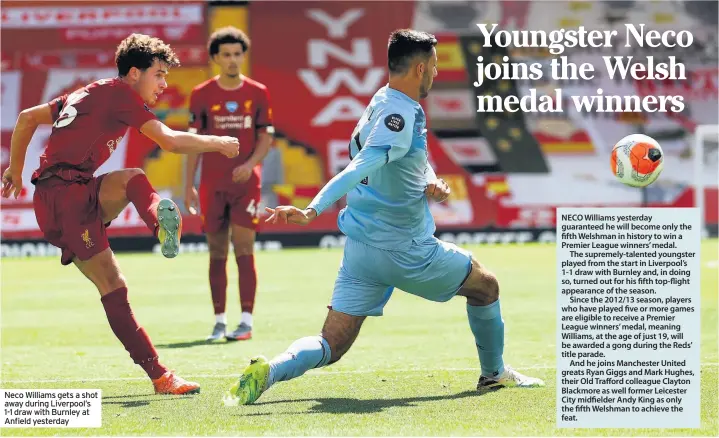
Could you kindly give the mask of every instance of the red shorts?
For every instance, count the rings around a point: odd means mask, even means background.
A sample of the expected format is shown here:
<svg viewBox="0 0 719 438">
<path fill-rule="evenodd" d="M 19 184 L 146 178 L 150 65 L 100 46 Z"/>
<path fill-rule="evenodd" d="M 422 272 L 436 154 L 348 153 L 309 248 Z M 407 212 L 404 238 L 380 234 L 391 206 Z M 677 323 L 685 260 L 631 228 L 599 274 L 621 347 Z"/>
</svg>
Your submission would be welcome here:
<svg viewBox="0 0 719 438">
<path fill-rule="evenodd" d="M 109 242 L 106 232 L 106 224 L 103 223 L 99 195 L 103 174 L 84 183 L 78 182 L 68 182 L 54 177 L 37 182 L 33 199 L 33 203 L 37 222 L 47 241 L 62 250 L 61 261 L 62 265 L 69 265 L 75 257 L 84 262 L 109 247 Z"/>
<path fill-rule="evenodd" d="M 203 231 L 209 233 L 215 233 L 226 229 L 231 223 L 248 229 L 257 230 L 259 222 L 259 205 L 261 198 L 261 187 L 253 183 L 248 185 L 233 186 L 231 190 L 211 186 L 201 185 L 199 192 L 200 202 L 200 213 L 202 220 Z"/>
</svg>

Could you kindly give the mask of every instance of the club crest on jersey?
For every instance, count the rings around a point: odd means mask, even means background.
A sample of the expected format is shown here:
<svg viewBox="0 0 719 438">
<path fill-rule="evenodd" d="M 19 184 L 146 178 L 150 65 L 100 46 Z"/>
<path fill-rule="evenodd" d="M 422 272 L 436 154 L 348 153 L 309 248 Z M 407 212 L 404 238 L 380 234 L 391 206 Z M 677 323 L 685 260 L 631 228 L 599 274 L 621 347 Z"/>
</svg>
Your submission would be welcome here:
<svg viewBox="0 0 719 438">
<path fill-rule="evenodd" d="M 384 119 L 384 123 L 389 130 L 396 132 L 400 132 L 404 128 L 405 124 L 403 117 L 399 114 L 391 114 Z"/>
<path fill-rule="evenodd" d="M 233 101 L 229 101 L 225 103 L 225 105 L 226 109 L 231 113 L 233 113 L 237 111 L 238 107 L 239 106 L 237 102 Z"/>
<path fill-rule="evenodd" d="M 81 237 L 84 243 L 85 243 L 86 249 L 89 249 L 93 247 L 94 243 L 90 237 L 88 229 L 84 229 L 86 230 L 81 234 Z"/>
<path fill-rule="evenodd" d="M 246 100 L 244 103 L 244 110 L 245 112 L 249 112 L 251 108 L 252 104 L 252 100 Z"/>
</svg>

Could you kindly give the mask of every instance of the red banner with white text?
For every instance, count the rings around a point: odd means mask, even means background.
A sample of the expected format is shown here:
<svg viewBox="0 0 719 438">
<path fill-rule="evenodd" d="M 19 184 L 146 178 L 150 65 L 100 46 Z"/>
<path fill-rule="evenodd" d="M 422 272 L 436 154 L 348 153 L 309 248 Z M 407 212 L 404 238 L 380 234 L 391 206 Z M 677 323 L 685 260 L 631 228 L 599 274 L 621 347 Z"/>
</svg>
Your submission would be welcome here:
<svg viewBox="0 0 719 438">
<path fill-rule="evenodd" d="M 318 153 L 322 162 L 323 181 L 327 181 L 348 164 L 348 138 L 374 93 L 388 81 L 387 44 L 390 33 L 395 29 L 411 27 L 416 2 L 308 2 L 286 3 L 280 9 L 270 2 L 257 2 L 250 5 L 253 38 L 252 71 L 254 77 L 267 85 L 273 98 L 275 121 L 278 130 L 293 143 L 308 145 Z M 431 206 L 439 226 L 492 226 L 496 201 L 482 186 L 475 187 L 468 172 L 456 163 L 439 144 L 439 140 L 430 132 L 428 137 L 430 156 L 436 172 L 452 184 L 453 194 L 448 203 Z M 317 227 L 334 228 L 335 209 L 326 220 L 318 221 Z M 292 28 L 292 38 L 276 30 Z M 296 187 L 303 187 L 303 180 L 287 181 Z M 293 196 L 283 196 L 282 201 L 293 202 Z M 307 172 L 286 172 L 286 174 L 306 175 Z M 265 226 L 265 230 L 280 230 L 275 226 Z M 455 105 L 446 99 L 439 104 Z M 469 153 L 482 150 L 481 144 Z M 309 198 L 303 197 L 299 203 L 307 202 Z M 301 166 L 302 162 L 293 162 L 294 166 Z M 280 57 L 277 47 L 282 47 Z"/>
<path fill-rule="evenodd" d="M 173 70 L 168 77 L 168 87 L 152 109 L 166 124 L 179 130 L 187 127 L 189 95 L 193 87 L 207 79 L 209 73 L 206 47 L 207 33 L 207 4 L 202 1 L 174 3 L 144 0 L 135 2 L 119 1 L 88 2 L 84 1 L 5 1 L 1 10 L 2 46 L 0 149 L 0 171 L 4 171 L 9 162 L 11 134 L 21 110 L 44 103 L 96 80 L 118 75 L 114 58 L 117 45 L 131 33 L 138 32 L 158 37 L 172 46 L 180 59 L 182 66 Z M 129 129 L 121 143 L 98 173 L 129 167 L 142 167 L 157 189 L 164 194 L 173 195 L 181 188 L 183 172 L 181 157 L 158 150 L 155 144 L 133 129 Z M 32 207 L 34 188 L 29 182 L 31 174 L 37 166 L 50 132 L 49 127 L 40 126 L 28 147 L 23 176 L 25 187 L 18 199 L 2 199 L 2 239 L 35 238 L 41 237 Z M 108 230 L 111 235 L 147 233 L 133 206 L 128 206 Z"/>
</svg>

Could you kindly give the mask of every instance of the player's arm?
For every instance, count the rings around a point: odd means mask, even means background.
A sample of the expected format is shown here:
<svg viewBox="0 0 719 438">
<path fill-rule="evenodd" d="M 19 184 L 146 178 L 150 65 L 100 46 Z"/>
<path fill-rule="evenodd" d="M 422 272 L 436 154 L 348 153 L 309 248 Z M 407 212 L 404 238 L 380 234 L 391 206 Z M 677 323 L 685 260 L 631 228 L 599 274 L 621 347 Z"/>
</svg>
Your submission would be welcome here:
<svg viewBox="0 0 719 438">
<path fill-rule="evenodd" d="M 319 215 L 331 205 L 351 190 L 361 181 L 388 163 L 402 158 L 410 149 L 414 124 L 414 115 L 393 113 L 387 116 L 380 114 L 375 115 L 374 126 L 366 139 L 364 145 L 346 168 L 331 179 L 318 193 L 305 210 L 282 206 L 275 209 L 265 209 L 272 215 L 266 220 L 275 222 L 279 220 L 303 225 L 308 223 Z"/>
<path fill-rule="evenodd" d="M 156 119 L 145 122 L 140 128 L 140 132 L 152 140 L 164 150 L 172 153 L 181 154 L 195 154 L 207 152 L 219 152 L 231 158 L 237 156 L 239 152 L 239 142 L 235 137 L 204 135 L 196 134 L 175 130 L 170 128 L 163 123 Z"/>
<path fill-rule="evenodd" d="M 186 161 L 185 188 L 185 206 L 190 214 L 197 214 L 199 206 L 199 196 L 194 185 L 195 178 L 201 155 L 197 153 L 192 153 L 187 155 Z M 193 90 L 190 97 L 188 132 L 195 134 L 199 133 L 203 134 L 207 132 L 207 113 L 202 101 L 199 90 Z"/>
<path fill-rule="evenodd" d="M 194 182 L 200 158 L 200 154 L 187 154 L 186 169 L 186 189 L 194 188 Z"/>
<path fill-rule="evenodd" d="M 324 186 L 307 207 L 308 210 L 313 210 L 316 217 L 324 211 L 324 210 L 346 194 L 364 179 L 389 162 L 389 146 L 375 146 L 373 147 L 365 147 L 355 156 L 347 167 L 342 171 L 336 175 Z"/>
<path fill-rule="evenodd" d="M 209 136 L 175 130 L 170 128 L 163 123 L 135 96 L 121 89 L 112 96 L 112 115 L 122 123 L 136 129 L 156 143 L 162 149 L 171 153 L 184 154 L 210 152 L 219 152 L 231 158 L 237 156 L 239 152 L 239 144 L 237 138 L 229 137 Z"/>
<path fill-rule="evenodd" d="M 248 167 L 253 168 L 258 164 L 263 161 L 268 153 L 274 137 L 274 131 L 271 126 L 267 128 L 262 128 L 258 135 L 257 143 L 254 151 L 246 163 Z"/>
<path fill-rule="evenodd" d="M 386 164 L 404 156 L 410 148 L 414 126 L 414 114 L 403 111 L 397 112 L 385 107 L 384 111 L 378 109 L 373 121 L 374 125 L 359 152 L 345 169 L 333 178 L 318 194 L 309 205 L 307 210 L 314 210 L 307 213 L 318 215 L 357 185 L 360 181 Z"/>
<path fill-rule="evenodd" d="M 333 177 L 320 191 L 305 210 L 301 210 L 291 206 L 280 206 L 275 209 L 265 208 L 270 215 L 266 222 L 276 223 L 280 221 L 284 223 L 288 222 L 305 225 L 315 218 L 331 205 L 351 190 L 362 180 L 389 162 L 389 146 L 385 147 L 369 147 L 363 148 L 344 170 Z"/>
<path fill-rule="evenodd" d="M 199 196 L 194 184 L 197 169 L 200 158 L 200 154 L 187 154 L 186 166 L 185 185 L 185 207 L 189 213 L 193 215 L 197 214 L 199 206 Z"/>
<path fill-rule="evenodd" d="M 23 110 L 19 115 L 11 137 L 11 141 L 9 166 L 4 173 L 2 179 L 2 196 L 8 198 L 12 192 L 14 199 L 18 197 L 23 187 L 22 176 L 27 150 L 34 134 L 40 125 L 48 125 L 52 124 L 59 114 L 67 96 L 62 96 L 48 103 L 43 104 Z"/>
<path fill-rule="evenodd" d="M 275 131 L 274 129 L 272 112 L 269 91 L 265 88 L 262 95 L 258 109 L 256 120 L 256 128 L 258 132 L 258 138 L 255 150 L 252 155 L 248 160 L 248 164 L 253 167 L 262 162 L 268 153 L 273 140 Z"/>
<path fill-rule="evenodd" d="M 233 174 L 233 181 L 240 183 L 247 181 L 250 177 L 255 166 L 262 162 L 269 152 L 274 136 L 274 128 L 269 93 L 265 87 L 259 100 L 257 114 L 255 118 L 255 128 L 257 131 L 257 141 L 253 152 L 246 162 L 234 169 Z"/>
</svg>

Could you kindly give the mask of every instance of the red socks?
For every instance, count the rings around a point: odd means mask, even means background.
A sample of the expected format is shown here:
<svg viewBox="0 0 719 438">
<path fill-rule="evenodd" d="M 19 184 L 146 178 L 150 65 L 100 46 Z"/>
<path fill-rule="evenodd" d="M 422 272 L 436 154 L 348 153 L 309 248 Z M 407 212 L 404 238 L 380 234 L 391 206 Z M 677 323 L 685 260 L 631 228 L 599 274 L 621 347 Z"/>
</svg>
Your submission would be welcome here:
<svg viewBox="0 0 719 438">
<path fill-rule="evenodd" d="M 159 361 L 158 354 L 144 328 L 140 327 L 134 317 L 128 301 L 128 289 L 124 287 L 109 293 L 101 298 L 110 326 L 115 335 L 120 341 L 128 352 L 134 363 L 140 365 L 152 380 L 159 378 L 168 370 Z"/>
<path fill-rule="evenodd" d="M 226 259 L 216 259 L 210 258 L 209 275 L 209 279 L 211 291 L 211 295 L 215 314 L 220 314 L 225 312 L 226 304 L 226 294 L 228 279 L 227 280 L 226 263 Z"/>
<path fill-rule="evenodd" d="M 157 205 L 160 202 L 161 198 L 151 185 L 145 174 L 138 174 L 129 180 L 126 187 L 126 194 L 127 198 L 136 208 L 139 214 L 150 230 L 156 235 L 158 230 Z"/>
<path fill-rule="evenodd" d="M 257 278 L 254 261 L 254 255 L 244 255 L 236 258 L 239 274 L 240 303 L 242 311 L 252 313 L 254 305 L 256 292 Z"/>
</svg>

